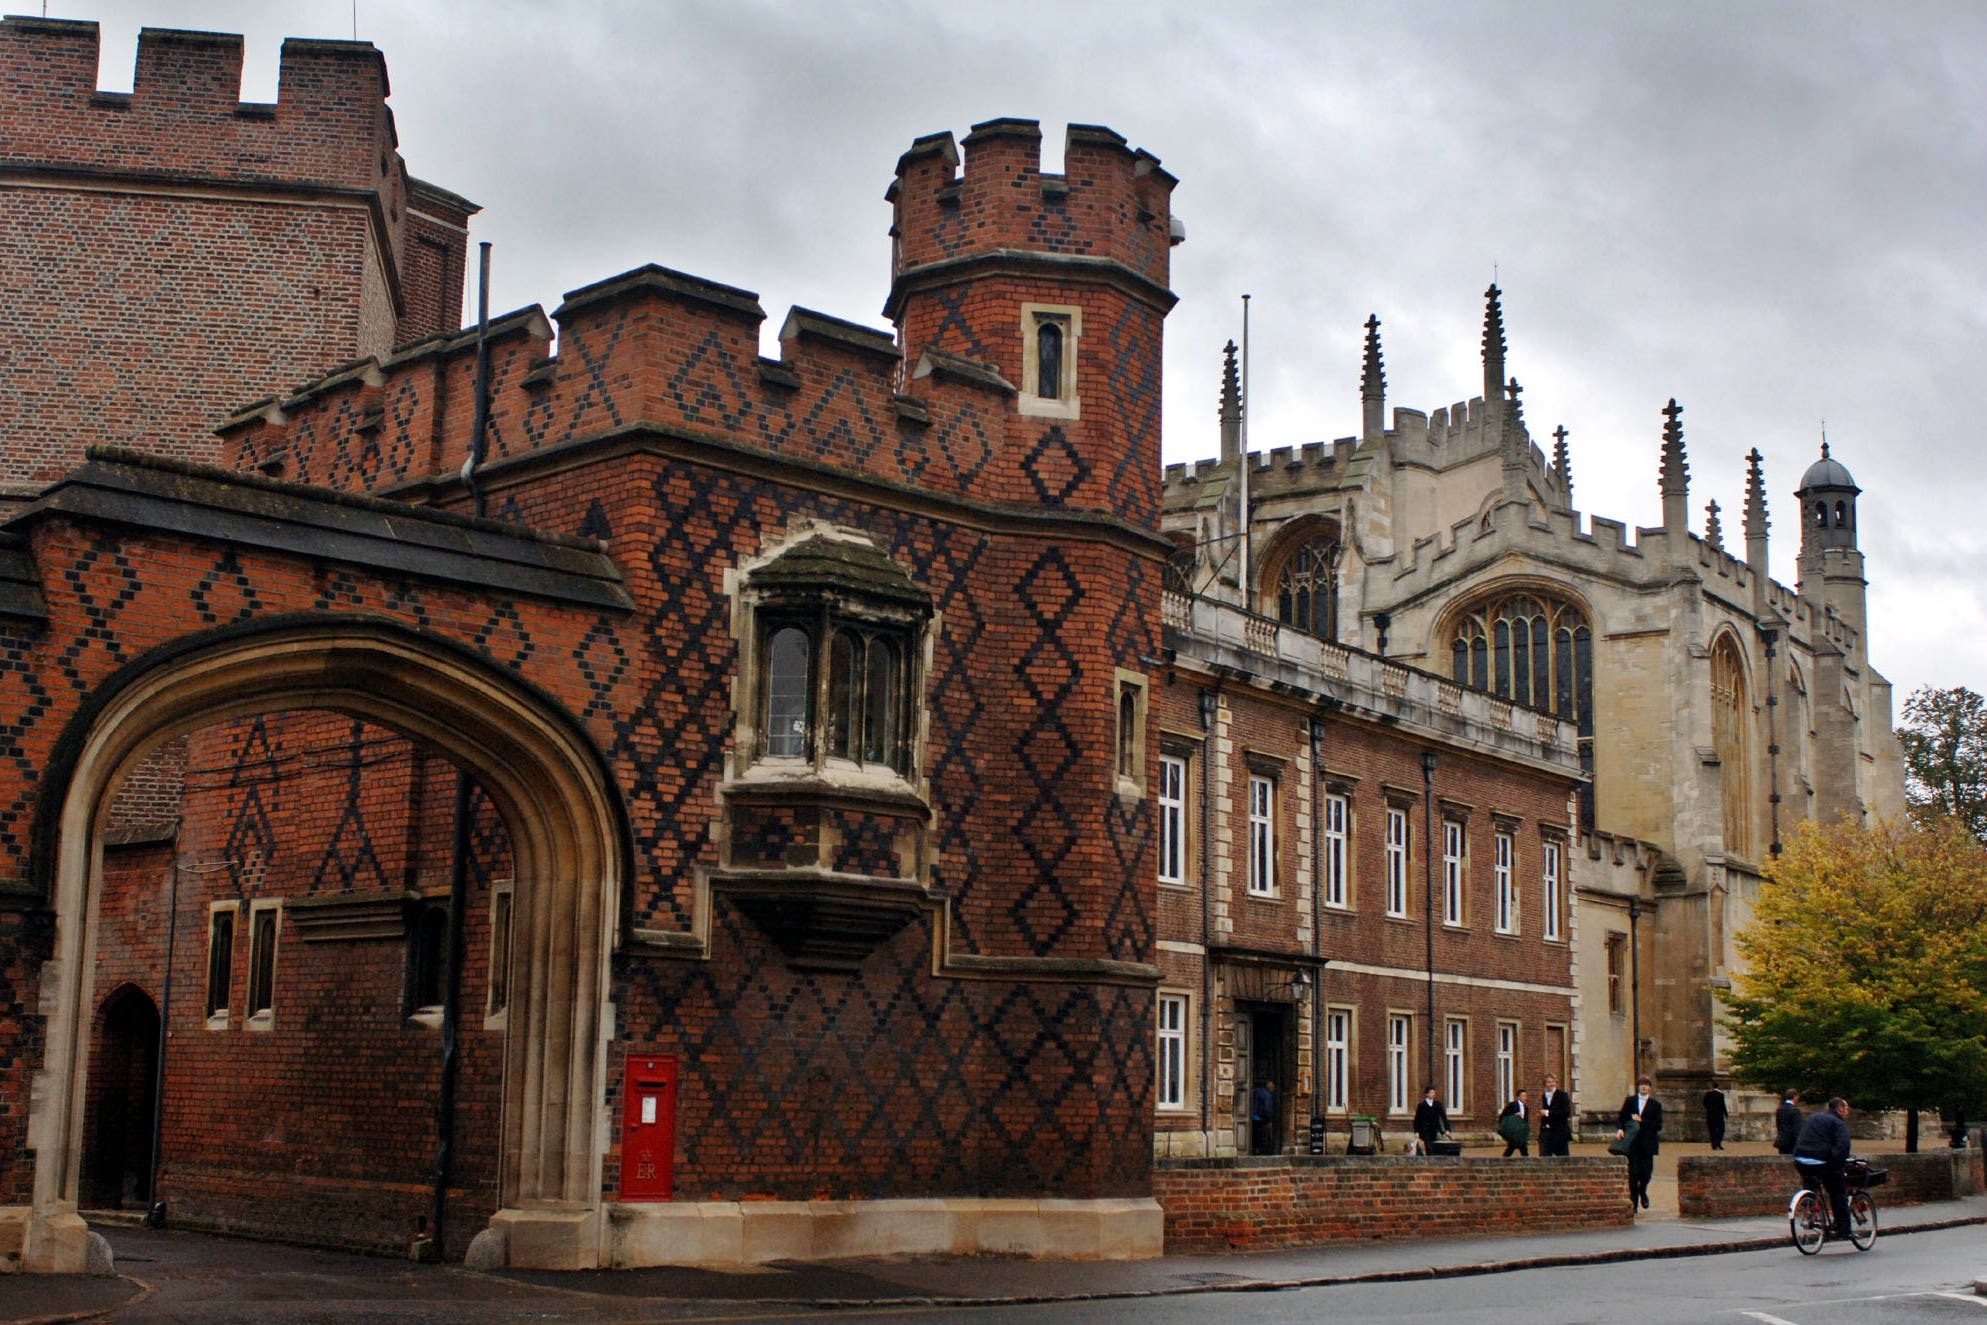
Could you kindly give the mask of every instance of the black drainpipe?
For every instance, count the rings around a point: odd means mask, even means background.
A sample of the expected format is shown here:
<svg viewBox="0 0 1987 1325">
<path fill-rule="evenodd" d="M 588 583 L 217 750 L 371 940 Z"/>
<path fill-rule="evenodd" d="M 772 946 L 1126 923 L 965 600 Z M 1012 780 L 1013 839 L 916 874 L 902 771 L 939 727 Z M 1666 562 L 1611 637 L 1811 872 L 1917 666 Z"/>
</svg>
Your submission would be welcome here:
<svg viewBox="0 0 1987 1325">
<path fill-rule="evenodd" d="M 1769 799 L 1771 826 L 1770 856 L 1777 860 L 1782 853 L 1782 844 L 1780 834 L 1780 806 L 1782 801 L 1778 772 L 1777 710 L 1778 704 L 1774 671 L 1778 630 L 1766 629 L 1761 631 L 1766 662 L 1766 703 L 1767 709 L 1769 768 Z"/>
<path fill-rule="evenodd" d="M 458 769 L 453 804 L 453 836 L 440 1051 L 441 1057 L 436 1113 L 437 1150 L 432 1192 L 428 1255 L 437 1260 L 445 1258 L 447 1193 L 453 1174 L 457 1082 L 459 1071 L 459 1024 L 464 925 L 469 892 L 472 780 Z M 490 366 L 488 338 L 490 243 L 481 244 L 474 414 L 470 457 L 463 474 L 472 496 L 474 516 L 485 516 L 485 495 L 477 472 L 486 454 L 490 393 Z"/>
<path fill-rule="evenodd" d="M 1313 954 L 1315 966 L 1311 983 L 1312 1055 L 1312 1118 L 1314 1125 L 1323 1115 L 1324 1064 L 1324 1026 L 1322 1018 L 1323 974 L 1322 934 L 1322 834 L 1325 789 L 1322 782 L 1321 753 L 1324 720 L 1313 715 L 1309 723 L 1312 766 L 1312 834 L 1313 840 L 1312 903 Z"/>
<path fill-rule="evenodd" d="M 164 975 L 162 980 L 160 1018 L 155 1066 L 151 1124 L 152 1142 L 147 1198 L 149 1205 L 145 1220 L 149 1227 L 162 1228 L 168 1215 L 168 1206 L 159 1194 L 159 1177 L 162 1167 L 163 1116 L 172 993 L 172 976 L 175 957 L 179 881 L 183 866 L 178 857 L 178 843 L 175 839 L 169 892 L 168 932 Z"/>
<path fill-rule="evenodd" d="M 1434 848 L 1433 821 L 1433 775 L 1436 764 L 1435 751 L 1424 749 L 1421 754 L 1421 765 L 1424 776 L 1424 916 L 1427 991 L 1426 995 L 1425 1064 L 1424 1089 L 1436 1082 L 1435 1037 L 1435 968 L 1433 938 L 1433 868 Z M 1447 1100 L 1451 1107 L 1460 1107 L 1459 1101 Z"/>
<path fill-rule="evenodd" d="M 1641 1075 L 1642 1051 L 1642 1039 L 1640 1030 L 1639 983 L 1639 947 L 1638 924 L 1642 909 L 1638 898 L 1631 896 L 1628 902 L 1628 912 L 1631 928 L 1630 941 L 1631 975 L 1632 1047 L 1633 1071 L 1638 1081 Z"/>
</svg>

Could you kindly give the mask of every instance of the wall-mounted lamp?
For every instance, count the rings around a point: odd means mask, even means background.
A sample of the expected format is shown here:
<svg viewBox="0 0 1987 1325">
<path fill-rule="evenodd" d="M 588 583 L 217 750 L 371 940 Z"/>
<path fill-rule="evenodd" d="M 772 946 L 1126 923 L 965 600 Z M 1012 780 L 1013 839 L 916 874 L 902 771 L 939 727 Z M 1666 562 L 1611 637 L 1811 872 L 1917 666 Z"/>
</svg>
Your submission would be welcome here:
<svg viewBox="0 0 1987 1325">
<path fill-rule="evenodd" d="M 1213 690 L 1204 688 L 1199 691 L 1199 708 L 1203 730 L 1212 730 L 1219 705 L 1218 694 Z"/>
<path fill-rule="evenodd" d="M 1311 987 L 1312 981 L 1311 973 L 1304 969 L 1299 969 L 1294 974 L 1291 980 L 1291 986 L 1293 993 L 1300 996 Z"/>
</svg>

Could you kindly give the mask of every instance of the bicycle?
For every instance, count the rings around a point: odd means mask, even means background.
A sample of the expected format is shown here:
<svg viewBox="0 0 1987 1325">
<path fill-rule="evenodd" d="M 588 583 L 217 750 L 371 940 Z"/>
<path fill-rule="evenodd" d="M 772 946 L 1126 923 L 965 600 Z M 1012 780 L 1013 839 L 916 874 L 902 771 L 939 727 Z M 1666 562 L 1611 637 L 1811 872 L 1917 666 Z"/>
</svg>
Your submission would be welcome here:
<svg viewBox="0 0 1987 1325">
<path fill-rule="evenodd" d="M 1851 1224 L 1848 1238 L 1858 1251 L 1867 1251 L 1876 1241 L 1878 1225 L 1875 1203 L 1867 1190 L 1888 1181 L 1888 1170 L 1874 1168 L 1867 1160 L 1852 1156 L 1844 1165 L 1844 1179 Z M 1789 1204 L 1790 1235 L 1795 1246 L 1804 1255 L 1815 1255 L 1830 1236 L 1841 1236 L 1834 1228 L 1827 1193 L 1804 1185 L 1794 1193 Z"/>
</svg>

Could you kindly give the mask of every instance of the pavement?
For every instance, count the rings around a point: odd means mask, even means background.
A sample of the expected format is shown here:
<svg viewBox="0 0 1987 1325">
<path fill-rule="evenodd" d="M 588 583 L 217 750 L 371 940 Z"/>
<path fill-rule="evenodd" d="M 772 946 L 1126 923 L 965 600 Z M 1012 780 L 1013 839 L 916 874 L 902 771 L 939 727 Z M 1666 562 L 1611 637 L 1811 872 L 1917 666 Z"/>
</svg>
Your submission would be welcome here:
<svg viewBox="0 0 1987 1325">
<path fill-rule="evenodd" d="M 1140 1262 L 1052 1262 L 995 1257 L 883 1259 L 705 1269 L 666 1267 L 624 1271 L 487 1273 L 387 1258 L 142 1227 L 102 1227 L 118 1258 L 115 1277 L 0 1276 L 0 1325 L 105 1319 L 124 1321 L 210 1320 L 635 1321 L 741 1315 L 754 1305 L 789 1304 L 816 1310 L 859 1311 L 918 1305 L 1004 1305 L 1266 1290 L 1346 1283 L 1398 1281 L 1781 1248 L 1792 1254 L 1784 1215 L 1686 1222 L 1675 1213 L 1674 1156 L 1651 1187 L 1652 1207 L 1628 1227 L 1594 1232 L 1348 1245 L 1257 1253 L 1166 1257 Z M 1987 1222 L 1987 1195 L 1964 1200 L 1880 1209 L 1882 1238 Z M 1983 1257 L 1981 1290 L 1987 1294 L 1987 1257 Z M 1855 1254 L 1829 1247 L 1823 1255 Z"/>
</svg>

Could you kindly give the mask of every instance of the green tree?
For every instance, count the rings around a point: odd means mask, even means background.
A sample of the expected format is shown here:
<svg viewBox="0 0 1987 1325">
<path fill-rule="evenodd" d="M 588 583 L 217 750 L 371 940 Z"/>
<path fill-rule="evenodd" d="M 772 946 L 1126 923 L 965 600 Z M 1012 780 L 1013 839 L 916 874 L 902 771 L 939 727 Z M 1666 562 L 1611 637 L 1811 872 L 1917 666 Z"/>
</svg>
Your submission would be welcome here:
<svg viewBox="0 0 1987 1325">
<path fill-rule="evenodd" d="M 1941 817 L 1957 820 L 1980 842 L 1987 843 L 1987 698 L 1965 687 L 1948 688 L 1920 687 L 1907 698 L 1897 735 L 1904 754 L 1907 800 L 1917 821 L 1928 826 Z"/>
<path fill-rule="evenodd" d="M 1911 1109 L 1954 1109 L 1987 1099 L 1987 848 L 1949 819 L 1930 830 L 1899 823 L 1866 829 L 1845 822 L 1834 827 L 1798 826 L 1781 857 L 1768 865 L 1752 922 L 1735 940 L 1746 965 L 1727 1001 L 1735 1072 L 1760 1089 L 1800 1088 L 1810 1096 L 1840 1094 L 1860 1109 Z"/>
</svg>

